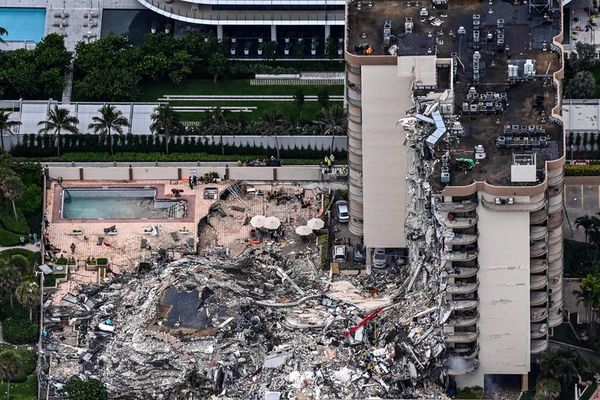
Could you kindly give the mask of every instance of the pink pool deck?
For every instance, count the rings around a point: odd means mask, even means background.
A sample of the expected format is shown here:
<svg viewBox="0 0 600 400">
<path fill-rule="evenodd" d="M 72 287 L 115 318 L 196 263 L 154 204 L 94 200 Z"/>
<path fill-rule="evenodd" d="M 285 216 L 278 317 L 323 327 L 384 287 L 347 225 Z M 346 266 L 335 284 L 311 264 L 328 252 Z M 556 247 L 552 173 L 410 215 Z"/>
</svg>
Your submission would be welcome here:
<svg viewBox="0 0 600 400">
<path fill-rule="evenodd" d="M 52 245 L 60 249 L 58 256 L 72 257 L 78 260 L 85 260 L 89 257 L 97 258 L 102 257 L 108 258 L 112 269 L 116 273 L 131 270 L 142 260 L 149 256 L 149 250 L 141 249 L 141 240 L 145 238 L 152 249 L 164 248 L 185 243 L 190 237 L 196 241 L 198 221 L 207 215 L 210 207 L 214 200 L 203 198 L 205 187 L 217 187 L 220 193 L 225 188 L 225 184 L 214 184 L 198 185 L 191 191 L 187 182 L 169 181 L 101 182 L 62 182 L 63 188 L 99 188 L 104 187 L 137 188 L 152 187 L 157 190 L 157 198 L 170 199 L 172 188 L 185 190 L 179 199 L 188 201 L 188 212 L 186 217 L 177 219 L 91 219 L 85 220 L 64 219 L 60 216 L 62 187 L 54 181 L 47 190 L 47 202 L 45 210 L 50 223 L 45 232 L 46 237 Z M 158 236 L 144 234 L 144 230 L 156 225 L 159 232 Z M 179 234 L 180 242 L 174 242 L 170 232 L 186 231 L 190 234 Z M 106 235 L 103 229 L 116 225 L 117 235 Z M 104 237 L 105 244 L 98 246 L 97 242 L 99 237 Z M 80 235 L 73 235 L 74 230 L 82 231 Z M 71 244 L 75 244 L 75 251 L 71 252 Z"/>
</svg>

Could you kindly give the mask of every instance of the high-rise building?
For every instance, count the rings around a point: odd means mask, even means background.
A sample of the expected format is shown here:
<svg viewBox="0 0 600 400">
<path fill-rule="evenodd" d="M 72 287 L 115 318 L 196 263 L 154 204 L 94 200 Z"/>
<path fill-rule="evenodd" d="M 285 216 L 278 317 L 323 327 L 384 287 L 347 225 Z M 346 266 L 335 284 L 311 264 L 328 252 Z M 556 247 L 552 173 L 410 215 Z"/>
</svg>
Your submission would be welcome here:
<svg viewBox="0 0 600 400">
<path fill-rule="evenodd" d="M 430 213 L 447 277 L 445 300 L 451 312 L 444 326 L 447 355 L 455 361 L 449 371 L 459 386 L 483 386 L 486 376 L 513 375 L 526 385 L 532 358 L 546 350 L 552 329 L 562 322 L 563 222 L 563 168 L 565 161 L 565 141 L 560 107 L 563 75 L 562 32 L 562 6 L 559 0 L 508 1 L 448 0 L 408 1 L 404 0 L 372 1 L 351 0 L 346 6 L 346 36 L 349 186 L 350 230 L 363 237 L 367 249 L 408 247 L 404 230 L 409 195 L 406 177 L 416 157 L 435 162 L 426 185 L 424 212 Z"/>
</svg>

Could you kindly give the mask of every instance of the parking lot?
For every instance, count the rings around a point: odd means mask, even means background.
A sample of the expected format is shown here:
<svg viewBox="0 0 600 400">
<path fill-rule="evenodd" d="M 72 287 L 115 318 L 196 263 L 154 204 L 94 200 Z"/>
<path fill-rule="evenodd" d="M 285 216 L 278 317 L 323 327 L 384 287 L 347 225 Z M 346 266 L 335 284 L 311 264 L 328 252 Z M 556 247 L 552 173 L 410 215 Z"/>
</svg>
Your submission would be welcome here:
<svg viewBox="0 0 600 400">
<path fill-rule="evenodd" d="M 575 225 L 575 221 L 578 217 L 586 215 L 594 215 L 600 212 L 600 177 L 565 177 L 565 185 L 564 198 L 567 217 L 567 223 L 564 227 L 564 235 L 566 239 L 571 239 L 581 241 L 585 240 L 582 228 L 578 230 Z"/>
</svg>

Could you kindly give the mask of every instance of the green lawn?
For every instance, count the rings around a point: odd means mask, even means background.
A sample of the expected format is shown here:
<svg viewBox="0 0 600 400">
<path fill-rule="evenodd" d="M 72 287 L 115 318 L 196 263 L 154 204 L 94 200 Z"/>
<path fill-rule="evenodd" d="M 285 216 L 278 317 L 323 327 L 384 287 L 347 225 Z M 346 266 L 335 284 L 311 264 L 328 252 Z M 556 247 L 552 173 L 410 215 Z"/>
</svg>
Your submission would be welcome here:
<svg viewBox="0 0 600 400">
<path fill-rule="evenodd" d="M 301 108 L 293 102 L 171 102 L 170 104 L 174 106 L 207 106 L 212 107 L 219 106 L 223 107 L 228 106 L 257 107 L 252 112 L 246 113 L 241 113 L 225 112 L 225 117 L 232 121 L 242 119 L 249 121 L 257 120 L 261 119 L 262 115 L 271 110 L 275 110 L 281 113 L 287 119 L 293 121 L 298 121 L 311 122 L 318 119 L 319 113 L 322 107 L 318 102 L 305 102 Z M 179 112 L 182 121 L 199 121 L 205 119 L 208 113 L 203 112 Z M 331 104 L 343 104 L 340 102 L 331 102 Z"/>
<path fill-rule="evenodd" d="M 157 101 L 158 98 L 167 95 L 294 95 L 298 89 L 301 89 L 305 95 L 317 95 L 321 90 L 326 89 L 330 95 L 343 95 L 343 85 L 311 86 L 274 85 L 266 86 L 258 85 L 256 86 L 250 85 L 250 79 L 238 79 L 236 80 L 223 80 L 215 83 L 211 80 L 186 80 L 181 85 L 176 85 L 170 82 L 166 82 L 151 84 L 146 84 L 143 89 L 142 101 Z"/>
<path fill-rule="evenodd" d="M 37 397 L 37 379 L 36 375 L 32 375 L 28 377 L 26 381 L 21 383 L 11 384 L 10 393 L 10 400 L 35 400 Z M 7 383 L 0 383 L 0 396 L 2 399 L 6 399 Z"/>
</svg>

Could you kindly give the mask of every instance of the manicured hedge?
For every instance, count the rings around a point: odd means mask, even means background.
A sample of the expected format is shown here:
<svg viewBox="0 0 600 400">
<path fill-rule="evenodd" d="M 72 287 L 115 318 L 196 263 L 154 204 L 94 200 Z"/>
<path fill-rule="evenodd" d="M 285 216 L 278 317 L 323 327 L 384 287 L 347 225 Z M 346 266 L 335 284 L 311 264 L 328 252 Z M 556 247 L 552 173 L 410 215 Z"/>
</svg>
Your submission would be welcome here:
<svg viewBox="0 0 600 400">
<path fill-rule="evenodd" d="M 600 164 L 582 165 L 576 165 L 567 164 L 565 167 L 565 176 L 600 176 Z"/>
</svg>

